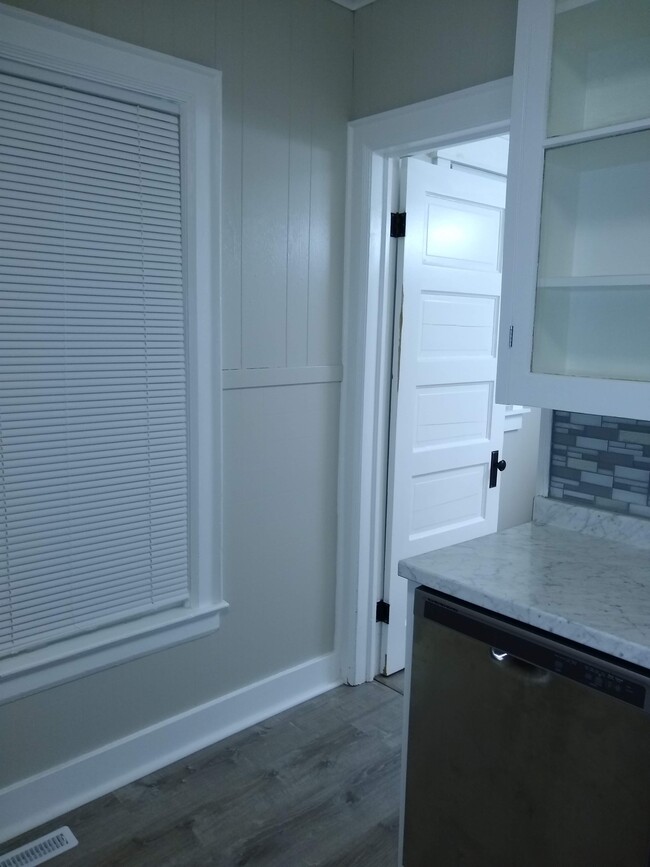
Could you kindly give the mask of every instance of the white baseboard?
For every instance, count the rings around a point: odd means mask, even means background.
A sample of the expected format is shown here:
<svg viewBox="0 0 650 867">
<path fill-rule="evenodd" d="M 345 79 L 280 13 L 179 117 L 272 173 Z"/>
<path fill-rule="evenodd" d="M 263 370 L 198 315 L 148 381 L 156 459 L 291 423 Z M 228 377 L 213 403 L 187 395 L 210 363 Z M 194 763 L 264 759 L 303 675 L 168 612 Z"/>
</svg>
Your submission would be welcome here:
<svg viewBox="0 0 650 867">
<path fill-rule="evenodd" d="M 8 840 L 148 774 L 274 715 L 329 690 L 342 682 L 337 654 L 330 654 L 306 662 L 156 724 L 42 773 L 0 790 L 0 842 Z"/>
</svg>

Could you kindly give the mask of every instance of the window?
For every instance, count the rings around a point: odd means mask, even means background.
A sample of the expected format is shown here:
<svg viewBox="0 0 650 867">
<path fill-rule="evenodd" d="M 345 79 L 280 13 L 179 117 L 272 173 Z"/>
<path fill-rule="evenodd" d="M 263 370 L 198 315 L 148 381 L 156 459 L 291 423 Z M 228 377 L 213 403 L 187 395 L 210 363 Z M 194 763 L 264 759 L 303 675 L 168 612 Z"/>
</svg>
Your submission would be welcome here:
<svg viewBox="0 0 650 867">
<path fill-rule="evenodd" d="M 0 363 L 3 376 L 0 397 L 0 701 L 196 636 L 216 628 L 221 608 L 219 506 L 219 367 L 217 220 L 219 74 L 88 35 L 24 13 L 3 11 L 0 16 L 8 45 L 0 59 Z M 48 55 L 33 50 L 47 40 Z"/>
</svg>

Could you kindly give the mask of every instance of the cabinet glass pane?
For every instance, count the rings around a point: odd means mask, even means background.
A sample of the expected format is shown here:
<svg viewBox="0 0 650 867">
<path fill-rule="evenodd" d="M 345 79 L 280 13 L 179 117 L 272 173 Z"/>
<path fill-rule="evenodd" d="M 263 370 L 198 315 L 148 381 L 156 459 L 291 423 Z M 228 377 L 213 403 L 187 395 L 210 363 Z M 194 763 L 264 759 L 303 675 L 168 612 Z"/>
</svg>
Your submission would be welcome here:
<svg viewBox="0 0 650 867">
<path fill-rule="evenodd" d="M 541 373 L 624 380 L 650 381 L 650 282 L 637 286 L 608 285 L 604 286 L 549 286 L 538 289 L 532 370 Z"/>
<path fill-rule="evenodd" d="M 650 381 L 650 130 L 549 149 L 545 161 L 532 366 L 534 372 Z"/>
<path fill-rule="evenodd" d="M 650 117 L 650 0 L 557 0 L 549 98 L 548 135 L 552 136 L 587 130 Z"/>
</svg>

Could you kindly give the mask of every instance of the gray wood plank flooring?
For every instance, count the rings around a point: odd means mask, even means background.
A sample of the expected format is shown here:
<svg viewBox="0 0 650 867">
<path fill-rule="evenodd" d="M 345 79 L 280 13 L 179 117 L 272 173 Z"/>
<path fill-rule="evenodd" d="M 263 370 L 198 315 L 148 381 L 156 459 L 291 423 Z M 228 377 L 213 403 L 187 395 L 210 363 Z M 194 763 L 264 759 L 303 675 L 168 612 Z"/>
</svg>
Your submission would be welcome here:
<svg viewBox="0 0 650 867">
<path fill-rule="evenodd" d="M 388 676 L 384 675 L 376 675 L 375 680 L 384 685 L 398 692 L 402 695 L 404 695 L 404 690 L 405 670 L 400 671 Z"/>
<path fill-rule="evenodd" d="M 126 865 L 132 867 L 324 867 L 395 867 L 397 858 L 398 809 L 402 712 L 402 695 L 376 682 L 356 687 L 340 687 L 225 740 L 63 816 L 0 847 L 1 854 L 67 823 L 80 841 L 78 847 L 53 859 L 53 867 Z"/>
</svg>

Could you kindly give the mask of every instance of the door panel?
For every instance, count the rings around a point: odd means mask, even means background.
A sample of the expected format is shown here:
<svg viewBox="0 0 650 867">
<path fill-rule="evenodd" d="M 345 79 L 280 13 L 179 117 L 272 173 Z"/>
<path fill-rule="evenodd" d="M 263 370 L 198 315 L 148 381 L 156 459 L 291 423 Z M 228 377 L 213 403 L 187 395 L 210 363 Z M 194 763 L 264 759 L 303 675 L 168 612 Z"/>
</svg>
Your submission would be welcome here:
<svg viewBox="0 0 650 867">
<path fill-rule="evenodd" d="M 406 582 L 397 575 L 398 560 L 496 531 L 499 488 L 488 488 L 491 452 L 503 448 L 503 408 L 494 404 L 501 265 L 502 228 L 505 199 L 505 182 L 411 159 L 403 161 L 401 183 L 402 210 L 407 212 L 407 230 L 398 253 L 397 301 L 401 301 L 401 328 L 396 338 L 392 400 L 384 597 L 390 604 L 390 623 L 382 633 L 382 669 L 388 674 L 405 667 Z"/>
<path fill-rule="evenodd" d="M 475 356 L 496 358 L 495 334 L 497 329 L 498 296 L 455 296 L 441 293 L 437 294 L 424 291 L 421 297 L 422 315 L 422 325 L 420 347 L 420 356 L 448 358 Z"/>
<path fill-rule="evenodd" d="M 424 261 L 428 264 L 439 264 L 447 267 L 468 268 L 478 270 L 494 271 L 497 267 L 500 250 L 501 220 L 501 209 L 489 206 L 439 197 L 434 201 L 428 203 L 426 218 L 426 235 Z"/>
<path fill-rule="evenodd" d="M 485 483 L 485 466 L 480 465 L 425 474 L 412 478 L 412 510 L 408 541 L 413 550 L 422 549 L 419 554 L 429 550 L 428 544 L 431 537 L 442 531 L 448 531 L 451 527 L 463 525 L 485 519 L 484 489 Z"/>
<path fill-rule="evenodd" d="M 428 386 L 420 386 L 416 387 L 414 449 L 422 448 L 443 447 L 470 439 L 488 440 L 491 415 L 492 390 L 489 382 L 480 383 Z"/>
</svg>

